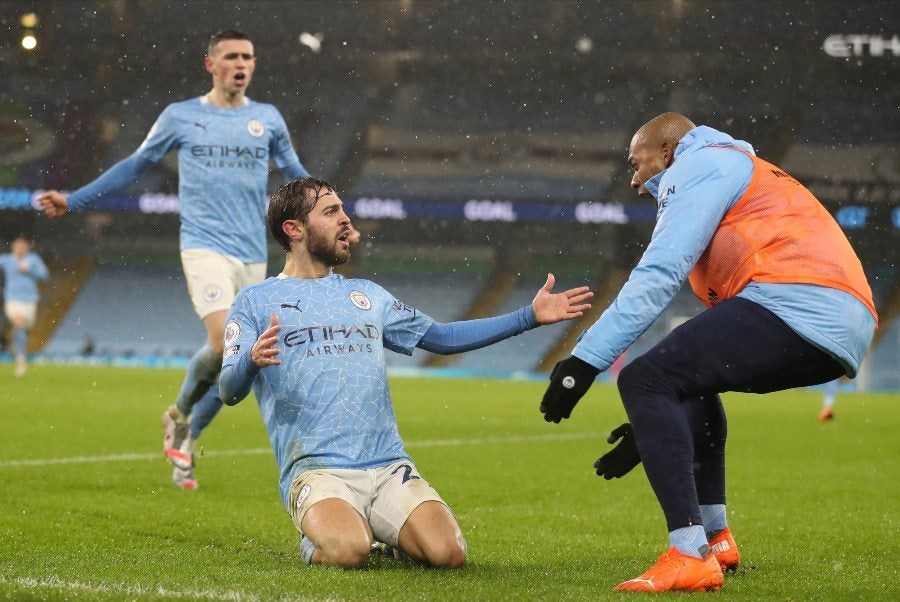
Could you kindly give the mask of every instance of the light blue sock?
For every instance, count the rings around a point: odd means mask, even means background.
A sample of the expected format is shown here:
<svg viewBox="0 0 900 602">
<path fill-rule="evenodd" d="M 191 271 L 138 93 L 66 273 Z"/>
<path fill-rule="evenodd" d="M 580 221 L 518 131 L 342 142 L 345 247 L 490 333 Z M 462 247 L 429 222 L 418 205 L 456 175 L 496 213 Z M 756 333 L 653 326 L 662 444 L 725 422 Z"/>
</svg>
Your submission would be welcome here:
<svg viewBox="0 0 900 602">
<path fill-rule="evenodd" d="M 700 505 L 700 516 L 708 538 L 713 536 L 722 530 L 727 526 L 727 521 L 726 508 L 725 504 L 711 504 L 707 505 Z"/>
<path fill-rule="evenodd" d="M 684 554 L 700 558 L 704 558 L 709 552 L 708 540 L 707 540 L 703 525 L 692 525 L 669 532 L 669 539 L 670 545 L 675 547 Z"/>
<path fill-rule="evenodd" d="M 198 440 L 203 431 L 218 413 L 222 407 L 223 403 L 220 398 L 218 384 L 214 384 L 194 405 L 191 420 L 191 435 L 193 439 Z"/>
<path fill-rule="evenodd" d="M 23 328 L 14 328 L 14 337 L 15 354 L 21 356 L 26 355 L 27 330 Z"/>
<path fill-rule="evenodd" d="M 221 370 L 221 363 L 222 359 L 207 343 L 191 359 L 185 379 L 176 401 L 176 406 L 186 416 L 190 415 L 194 405 L 210 388 L 215 382 L 216 378 Z"/>
<path fill-rule="evenodd" d="M 839 379 L 831 381 L 824 384 L 824 388 L 823 407 L 831 408 L 834 406 L 836 395 L 838 392 L 840 384 Z"/>
<path fill-rule="evenodd" d="M 302 561 L 306 564 L 312 564 L 312 557 L 317 548 L 310 538 L 303 536 L 300 542 L 299 547 Z"/>
</svg>

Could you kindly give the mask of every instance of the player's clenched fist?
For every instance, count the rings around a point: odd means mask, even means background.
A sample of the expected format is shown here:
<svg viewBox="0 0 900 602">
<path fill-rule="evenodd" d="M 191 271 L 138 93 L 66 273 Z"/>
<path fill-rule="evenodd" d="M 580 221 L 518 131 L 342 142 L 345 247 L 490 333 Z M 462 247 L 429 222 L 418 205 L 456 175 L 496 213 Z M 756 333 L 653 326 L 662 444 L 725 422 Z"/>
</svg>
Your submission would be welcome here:
<svg viewBox="0 0 900 602">
<path fill-rule="evenodd" d="M 261 368 L 274 365 L 280 365 L 281 361 L 277 357 L 279 350 L 276 346 L 279 339 L 277 335 L 281 328 L 277 315 L 273 313 L 270 319 L 267 329 L 261 333 L 257 340 L 251 348 L 251 361 Z"/>
<path fill-rule="evenodd" d="M 60 217 L 66 213 L 68 206 L 68 197 L 60 192 L 53 190 L 43 192 L 36 198 L 46 216 L 53 218 Z"/>
</svg>

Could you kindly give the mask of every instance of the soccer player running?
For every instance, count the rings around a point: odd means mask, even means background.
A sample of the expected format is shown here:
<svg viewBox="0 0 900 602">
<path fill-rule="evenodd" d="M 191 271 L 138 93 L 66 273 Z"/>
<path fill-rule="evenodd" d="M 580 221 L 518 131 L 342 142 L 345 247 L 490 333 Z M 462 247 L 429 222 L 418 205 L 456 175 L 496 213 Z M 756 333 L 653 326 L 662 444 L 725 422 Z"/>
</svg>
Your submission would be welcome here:
<svg viewBox="0 0 900 602">
<path fill-rule="evenodd" d="M 553 295 L 554 278 L 551 274 L 530 305 L 494 318 L 439 324 L 369 280 L 344 278 L 331 270 L 349 259 L 351 223 L 335 190 L 325 181 L 307 178 L 283 184 L 272 197 L 268 213 L 270 231 L 287 254 L 282 274 L 242 290 L 234 300 L 226 327 L 224 363 L 219 382 L 221 397 L 227 405 L 237 404 L 253 389 L 279 465 L 281 498 L 302 536 L 300 547 L 303 562 L 352 568 L 365 564 L 374 541 L 383 542 L 425 565 L 456 569 L 466 561 L 466 545 L 456 519 L 436 491 L 422 477 L 403 447 L 392 406 L 385 367 L 385 349 L 410 355 L 415 347 L 444 355 L 483 347 L 533 328 L 582 315 L 592 294 L 585 286 Z"/>
<path fill-rule="evenodd" d="M 617 384 L 630 423 L 615 429 L 608 442 L 622 441 L 594 464 L 598 474 L 608 479 L 622 476 L 641 461 L 667 521 L 670 547 L 649 571 L 616 587 L 624 591 L 717 590 L 724 582 L 722 569 L 736 569 L 740 556 L 726 519 L 725 476 L 726 415 L 719 394 L 728 391 L 763 393 L 828 382 L 844 374 L 852 378 L 857 372 L 877 326 L 877 314 L 861 263 L 834 219 L 804 186 L 777 167 L 758 158 L 751 145 L 709 127 L 695 125 L 681 114 L 665 113 L 644 124 L 632 138 L 628 161 L 634 172 L 631 183 L 641 196 L 657 198 L 657 223 L 647 249 L 613 303 L 578 341 L 571 356 L 557 364 L 539 408 L 548 422 L 567 419 L 598 373 L 606 369 L 656 319 L 688 278 L 695 294 L 709 309 L 675 329 L 657 345 L 622 369 Z"/>
<path fill-rule="evenodd" d="M 4 304 L 4 313 L 13 330 L 13 347 L 15 359 L 14 377 L 25 376 L 27 363 L 26 347 L 28 330 L 33 328 L 36 318 L 37 305 L 40 297 L 37 282 L 48 279 L 48 270 L 40 256 L 31 250 L 31 241 L 23 234 L 11 240 L 11 252 L 0 256 L 0 268 L 3 272 L 5 281 Z"/>
<path fill-rule="evenodd" d="M 180 236 L 181 258 L 191 300 L 208 333 L 207 343 L 191 358 L 185 380 L 174 404 L 164 412 L 164 450 L 173 467 L 173 483 L 188 490 L 198 487 L 193 468 L 193 445 L 203 428 L 222 407 L 214 384 L 220 370 L 225 317 L 236 292 L 245 286 L 264 280 L 266 269 L 265 206 L 270 158 L 288 179 L 308 176 L 292 145 L 285 121 L 274 106 L 253 101 L 245 95 L 257 65 L 253 43 L 241 31 L 227 30 L 212 35 L 204 63 L 212 78 L 212 89 L 203 96 L 169 105 L 160 115 L 139 149 L 89 184 L 67 196 L 57 191 L 46 192 L 38 198 L 46 214 L 56 218 L 68 210 L 83 208 L 105 195 L 131 184 L 172 149 L 178 149 L 179 164 Z"/>
</svg>

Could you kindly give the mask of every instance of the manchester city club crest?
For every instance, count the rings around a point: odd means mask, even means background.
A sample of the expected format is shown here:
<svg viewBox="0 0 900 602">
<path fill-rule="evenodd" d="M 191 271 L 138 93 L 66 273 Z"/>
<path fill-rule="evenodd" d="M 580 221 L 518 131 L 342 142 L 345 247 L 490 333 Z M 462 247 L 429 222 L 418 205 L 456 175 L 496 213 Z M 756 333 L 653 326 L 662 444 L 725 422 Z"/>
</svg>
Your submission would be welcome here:
<svg viewBox="0 0 900 602">
<path fill-rule="evenodd" d="M 349 298 L 353 305 L 362 310 L 367 310 L 371 309 L 372 305 L 370 299 L 363 293 L 359 291 L 354 290 L 349 294 Z"/>
<path fill-rule="evenodd" d="M 255 120 L 250 120 L 247 125 L 247 129 L 250 134 L 255 137 L 260 137 L 264 134 L 265 128 L 262 122 Z"/>
<path fill-rule="evenodd" d="M 218 300 L 222 295 L 222 290 L 220 286 L 216 284 L 209 284 L 204 288 L 203 293 L 204 300 L 208 302 L 212 302 Z"/>
</svg>

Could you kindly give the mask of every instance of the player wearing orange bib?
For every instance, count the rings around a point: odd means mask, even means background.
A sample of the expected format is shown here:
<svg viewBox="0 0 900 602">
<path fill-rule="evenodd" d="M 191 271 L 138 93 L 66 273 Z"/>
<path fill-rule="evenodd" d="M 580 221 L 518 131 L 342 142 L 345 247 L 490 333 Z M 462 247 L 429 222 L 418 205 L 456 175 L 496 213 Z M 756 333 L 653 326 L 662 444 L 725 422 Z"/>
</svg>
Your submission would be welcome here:
<svg viewBox="0 0 900 602">
<path fill-rule="evenodd" d="M 616 381 L 630 422 L 614 430 L 608 442 L 621 442 L 595 464 L 598 474 L 609 479 L 623 476 L 641 461 L 666 517 L 670 547 L 647 572 L 616 587 L 623 591 L 716 590 L 724 583 L 722 569 L 736 569 L 740 556 L 725 513 L 725 413 L 719 394 L 728 391 L 763 393 L 824 383 L 844 375 L 855 377 L 877 325 L 877 315 L 862 265 L 836 222 L 807 189 L 781 169 L 756 157 L 752 146 L 706 126 L 697 127 L 683 115 L 668 112 L 648 122 L 633 136 L 628 160 L 634 172 L 631 185 L 643 196 L 657 199 L 657 223 L 648 247 L 614 302 L 579 340 L 571 356 L 556 365 L 540 407 L 547 421 L 566 419 L 598 373 L 605 370 L 652 324 L 687 280 L 708 310 L 678 327 L 660 343 L 622 369 Z"/>
</svg>

